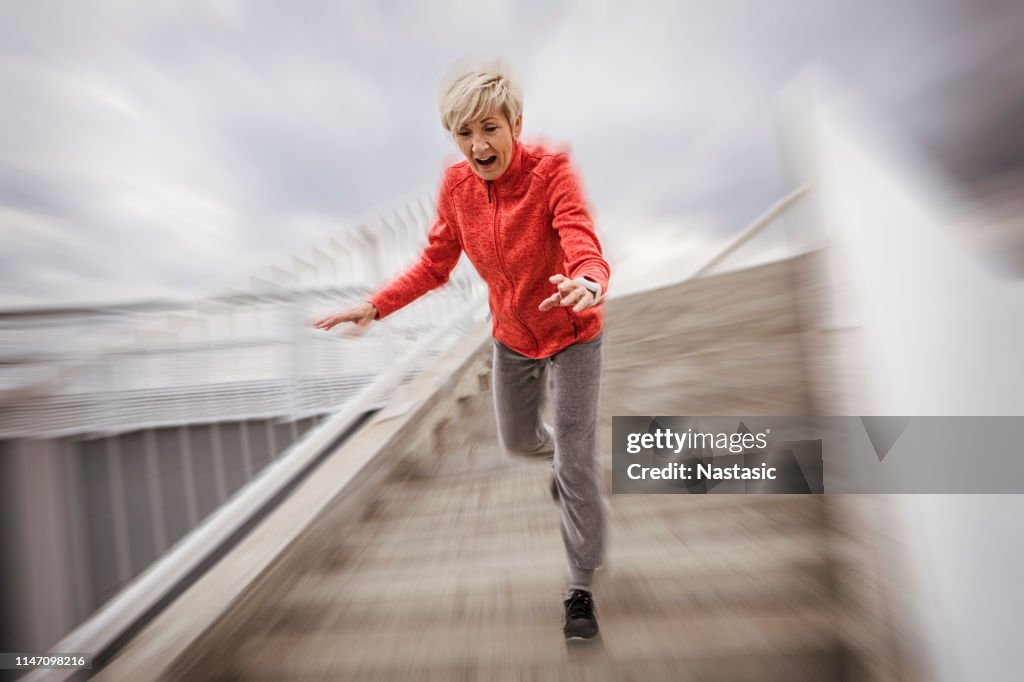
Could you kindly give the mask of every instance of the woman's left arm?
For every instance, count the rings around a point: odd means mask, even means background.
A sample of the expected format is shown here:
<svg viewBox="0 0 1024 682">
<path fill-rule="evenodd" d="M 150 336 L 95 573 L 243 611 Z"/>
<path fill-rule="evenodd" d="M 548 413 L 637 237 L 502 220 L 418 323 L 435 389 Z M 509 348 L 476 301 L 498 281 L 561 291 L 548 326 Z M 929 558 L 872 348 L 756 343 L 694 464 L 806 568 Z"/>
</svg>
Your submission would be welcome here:
<svg viewBox="0 0 1024 682">
<path fill-rule="evenodd" d="M 610 275 L 610 266 L 603 257 L 601 249 L 580 183 L 567 154 L 561 153 L 554 156 L 548 182 L 548 201 L 553 227 L 558 233 L 562 249 L 565 254 L 567 273 L 552 273 L 551 281 L 559 290 L 541 304 L 541 309 L 546 310 L 555 305 L 572 305 L 576 311 L 599 304 L 606 297 Z M 595 287 L 579 280 L 589 280 Z"/>
</svg>

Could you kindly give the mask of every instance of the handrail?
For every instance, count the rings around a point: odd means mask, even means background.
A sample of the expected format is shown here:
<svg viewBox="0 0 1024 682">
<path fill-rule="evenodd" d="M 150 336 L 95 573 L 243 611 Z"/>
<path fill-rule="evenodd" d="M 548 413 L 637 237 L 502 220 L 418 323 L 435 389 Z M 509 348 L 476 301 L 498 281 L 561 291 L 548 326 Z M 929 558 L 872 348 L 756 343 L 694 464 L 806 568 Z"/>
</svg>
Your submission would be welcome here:
<svg viewBox="0 0 1024 682">
<path fill-rule="evenodd" d="M 687 277 L 684 281 L 695 279 L 704 275 L 718 265 L 775 220 L 778 216 L 810 190 L 809 185 L 803 185 L 775 203 L 757 218 L 718 253 L 714 256 L 703 266 Z"/>
<path fill-rule="evenodd" d="M 398 385 L 409 368 L 425 354 L 435 349 L 453 327 L 470 321 L 483 310 L 483 296 L 476 296 L 456 315 L 450 324 L 439 327 L 422 340 L 390 368 L 348 402 L 344 408 L 321 424 L 268 466 L 261 474 L 223 505 L 90 617 L 51 648 L 53 652 L 74 651 L 99 653 L 105 651 L 186 581 L 198 578 L 204 561 L 250 521 L 262 509 L 307 472 L 333 443 L 363 415 L 367 407 Z M 67 679 L 76 673 L 69 669 L 64 677 L 53 677 L 57 670 L 34 671 L 23 679 L 30 682 L 54 679 Z"/>
</svg>

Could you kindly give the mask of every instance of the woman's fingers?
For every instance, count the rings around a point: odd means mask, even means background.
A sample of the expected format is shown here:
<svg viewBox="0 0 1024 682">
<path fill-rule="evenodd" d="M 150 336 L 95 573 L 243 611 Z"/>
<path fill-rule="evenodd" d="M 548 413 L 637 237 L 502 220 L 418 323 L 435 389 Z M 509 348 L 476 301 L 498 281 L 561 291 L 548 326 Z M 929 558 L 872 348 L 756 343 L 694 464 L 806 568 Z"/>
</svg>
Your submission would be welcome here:
<svg viewBox="0 0 1024 682">
<path fill-rule="evenodd" d="M 331 315 L 317 320 L 314 322 L 313 326 L 318 329 L 327 330 L 331 328 L 334 324 L 333 320 L 335 316 Z"/>
<path fill-rule="evenodd" d="M 559 292 L 561 292 L 562 296 L 565 297 L 569 295 L 577 289 L 582 287 L 579 284 L 570 280 L 565 280 L 557 285 Z"/>
<path fill-rule="evenodd" d="M 561 293 L 557 292 L 542 301 L 539 307 L 540 311 L 546 311 L 558 306 L 562 297 L 561 298 Z"/>
<path fill-rule="evenodd" d="M 570 290 L 567 294 L 563 295 L 560 305 L 566 307 L 577 303 L 585 296 L 586 289 L 576 284 L 576 287 Z"/>
<path fill-rule="evenodd" d="M 590 290 L 585 289 L 585 292 L 583 296 L 573 307 L 573 311 L 577 313 L 595 304 L 595 298 L 593 294 Z"/>
<path fill-rule="evenodd" d="M 539 308 L 542 311 L 547 311 L 554 307 L 567 305 L 564 301 L 565 296 L 571 291 L 572 283 L 568 278 L 561 274 L 556 274 L 548 278 L 549 282 L 556 285 L 557 291 L 540 303 Z"/>
<path fill-rule="evenodd" d="M 341 323 L 346 322 L 355 322 L 361 325 L 367 324 L 373 319 L 373 315 L 365 315 L 356 310 L 343 311 L 344 312 L 326 316 L 316 321 L 313 325 L 315 328 L 327 331 Z"/>
<path fill-rule="evenodd" d="M 329 329 L 337 325 L 351 320 L 351 315 L 348 313 L 340 313 L 326 318 L 326 323 L 325 328 Z"/>
<path fill-rule="evenodd" d="M 538 308 L 542 311 L 547 311 L 556 306 L 561 307 L 573 306 L 573 312 L 579 312 L 593 305 L 595 301 L 595 297 L 591 291 L 577 282 L 568 279 L 561 275 L 555 275 L 548 279 L 557 286 L 558 291 L 542 301 Z"/>
</svg>

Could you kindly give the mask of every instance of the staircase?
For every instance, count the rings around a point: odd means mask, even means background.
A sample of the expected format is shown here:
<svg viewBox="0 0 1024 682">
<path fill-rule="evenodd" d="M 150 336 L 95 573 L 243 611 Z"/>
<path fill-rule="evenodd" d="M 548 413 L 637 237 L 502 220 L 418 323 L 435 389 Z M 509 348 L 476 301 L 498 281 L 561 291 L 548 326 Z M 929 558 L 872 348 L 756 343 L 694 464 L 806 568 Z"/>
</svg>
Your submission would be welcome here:
<svg viewBox="0 0 1024 682">
<path fill-rule="evenodd" d="M 594 589 L 602 635 L 596 641 L 567 645 L 561 636 L 562 599 L 568 573 L 559 532 L 559 513 L 548 492 L 550 464 L 511 458 L 501 452 L 495 439 L 489 382 L 490 342 L 473 349 L 447 392 L 419 396 L 413 383 L 405 400 L 431 408 L 402 429 L 409 436 L 386 448 L 390 464 L 372 487 L 323 516 L 235 604 L 166 667 L 153 663 L 152 678 L 192 680 L 915 680 L 906 630 L 889 605 L 902 584 L 882 519 L 884 500 L 868 496 L 609 495 L 609 559 Z M 828 374 L 836 339 L 815 325 L 820 302 L 815 253 L 607 302 L 605 387 L 600 438 L 601 468 L 609 473 L 611 415 L 828 414 Z M 99 676 L 117 680 L 142 650 L 128 647 Z M 150 641 L 159 641 L 160 619 L 149 627 Z"/>
</svg>

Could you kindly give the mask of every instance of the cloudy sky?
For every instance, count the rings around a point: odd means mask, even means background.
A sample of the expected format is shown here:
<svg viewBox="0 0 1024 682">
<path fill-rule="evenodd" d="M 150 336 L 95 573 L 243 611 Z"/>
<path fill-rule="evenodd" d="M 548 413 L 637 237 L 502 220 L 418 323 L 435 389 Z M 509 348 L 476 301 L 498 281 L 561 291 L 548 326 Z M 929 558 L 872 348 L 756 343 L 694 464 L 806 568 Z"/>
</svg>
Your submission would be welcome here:
<svg viewBox="0 0 1024 682">
<path fill-rule="evenodd" d="M 0 307 L 193 296 L 212 292 L 279 255 L 296 252 L 353 217 L 406 193 L 432 190 L 455 149 L 439 125 L 435 104 L 439 77 L 455 59 L 472 54 L 505 56 L 520 74 L 526 95 L 524 132 L 571 144 L 612 261 L 627 269 L 648 265 L 657 252 L 661 278 L 699 260 L 788 191 L 772 111 L 775 93 L 809 62 L 824 63 L 864 94 L 958 179 L 968 182 L 1012 170 L 1024 162 L 1024 137 L 1017 132 L 1024 113 L 1024 61 L 1014 39 L 1024 33 L 1024 4 L 1010 0 L 822 1 L 818 0 L 663 2 L 336 2 L 149 1 L 63 2 L 4 2 L 0 30 L 0 208 Z"/>
</svg>

